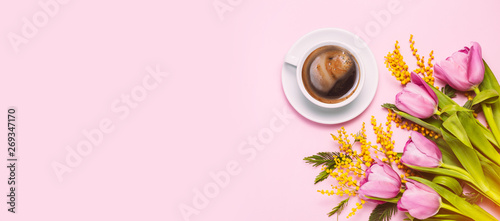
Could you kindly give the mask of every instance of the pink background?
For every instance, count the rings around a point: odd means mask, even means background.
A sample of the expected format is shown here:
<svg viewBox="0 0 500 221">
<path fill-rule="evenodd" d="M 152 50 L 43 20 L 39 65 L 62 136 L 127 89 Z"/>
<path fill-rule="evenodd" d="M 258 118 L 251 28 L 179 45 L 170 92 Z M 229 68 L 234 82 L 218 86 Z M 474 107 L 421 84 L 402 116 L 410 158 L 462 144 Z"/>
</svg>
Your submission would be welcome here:
<svg viewBox="0 0 500 221">
<path fill-rule="evenodd" d="M 7 106 L 18 107 L 18 206 L 16 215 L 7 212 L 6 197 L 1 197 L 1 220 L 37 220 L 41 218 L 56 220 L 184 220 L 178 208 L 182 205 L 193 206 L 194 191 L 212 185 L 211 172 L 224 171 L 228 162 L 237 162 L 237 173 L 189 220 L 333 220 L 325 215 L 338 203 L 340 198 L 320 195 L 316 190 L 329 188 L 329 181 L 313 186 L 313 180 L 319 170 L 305 164 L 301 159 L 320 151 L 334 151 L 337 146 L 329 135 L 341 126 L 315 124 L 297 114 L 285 98 L 281 84 L 281 71 L 284 55 L 296 40 L 312 30 L 330 27 L 341 28 L 359 34 L 369 24 L 377 23 L 381 29 L 367 39 L 379 66 L 380 81 L 375 99 L 364 113 L 343 126 L 355 133 L 373 114 L 381 122 L 385 122 L 386 112 L 379 105 L 385 102 L 393 102 L 394 95 L 402 88 L 383 66 L 384 56 L 393 48 L 395 40 L 399 40 L 407 62 L 415 69 L 415 60 L 410 57 L 408 39 L 412 33 L 420 53 L 427 56 L 434 49 L 436 60 L 440 60 L 474 40 L 482 44 L 484 57 L 496 74 L 500 75 L 500 45 L 498 27 L 500 4 L 494 1 L 468 2 L 398 0 L 400 13 L 392 14 L 385 27 L 372 15 L 388 9 L 388 1 L 284 1 L 219 0 L 229 9 L 220 18 L 213 6 L 214 0 L 194 1 L 89 1 L 73 0 L 59 8 L 58 12 L 25 44 L 20 45 L 17 54 L 8 37 L 10 32 L 21 35 L 24 17 L 30 19 L 42 10 L 40 4 L 50 0 L 25 1 L 2 1 L 0 8 L 0 87 L 1 112 L 5 118 Z M 68 152 L 66 146 L 75 149 L 77 144 L 86 139 L 82 131 L 95 129 L 103 119 L 111 120 L 114 130 L 104 135 L 102 141 L 76 166 L 59 181 L 52 167 L 55 162 L 64 163 Z M 156 67 L 170 74 L 123 118 L 111 108 L 115 101 L 140 86 L 147 75 L 146 66 Z M 279 128 L 258 151 L 247 145 L 239 149 L 241 144 L 269 129 L 274 122 Z M 396 130 L 396 148 L 401 151 L 408 133 Z M 0 193 L 7 193 L 7 171 L 5 167 L 0 174 Z M 366 220 L 373 207 L 368 205 L 350 220 Z M 275 111 L 288 113 L 291 117 L 281 121 Z M 0 161 L 6 162 L 6 150 L 1 150 Z M 347 211 L 338 220 L 346 220 Z M 401 214 L 393 220 L 403 219 Z"/>
</svg>

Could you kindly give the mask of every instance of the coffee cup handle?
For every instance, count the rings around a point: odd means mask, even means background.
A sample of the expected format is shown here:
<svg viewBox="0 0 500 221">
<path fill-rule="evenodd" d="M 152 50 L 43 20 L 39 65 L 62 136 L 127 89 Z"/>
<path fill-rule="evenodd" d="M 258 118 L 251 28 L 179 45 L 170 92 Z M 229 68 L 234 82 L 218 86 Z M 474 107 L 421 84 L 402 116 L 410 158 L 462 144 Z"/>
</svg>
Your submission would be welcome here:
<svg viewBox="0 0 500 221">
<path fill-rule="evenodd" d="M 285 57 L 285 63 L 287 63 L 294 66 L 298 66 L 299 58 L 293 55 L 287 54 Z"/>
</svg>

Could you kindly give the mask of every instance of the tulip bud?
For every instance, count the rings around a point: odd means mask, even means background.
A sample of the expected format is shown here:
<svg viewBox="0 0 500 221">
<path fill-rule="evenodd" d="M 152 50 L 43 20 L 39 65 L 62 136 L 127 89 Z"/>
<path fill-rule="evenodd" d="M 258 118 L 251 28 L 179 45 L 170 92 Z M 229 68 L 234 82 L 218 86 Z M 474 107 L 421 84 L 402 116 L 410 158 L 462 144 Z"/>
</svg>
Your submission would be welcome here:
<svg viewBox="0 0 500 221">
<path fill-rule="evenodd" d="M 396 95 L 396 99 L 395 104 L 397 108 L 409 114 L 422 119 L 428 118 L 432 116 L 437 110 L 438 99 L 435 93 L 425 81 L 416 74 L 412 72 L 411 77 L 412 82 L 407 84 L 403 90 Z"/>
<path fill-rule="evenodd" d="M 453 88 L 460 91 L 468 91 L 473 89 L 479 85 L 483 81 L 485 68 L 483 63 L 481 46 L 476 42 L 471 42 L 471 48 L 466 47 L 454 53 L 449 57 L 447 59 L 437 63 L 434 67 L 435 73 L 435 77 L 445 82 Z"/>
<path fill-rule="evenodd" d="M 412 217 L 419 219 L 426 219 L 437 214 L 441 206 L 441 198 L 439 194 L 431 188 L 421 183 L 409 179 L 406 185 L 407 188 L 403 194 L 397 205 L 399 210 L 404 212 L 408 212 Z"/>
<path fill-rule="evenodd" d="M 411 138 L 407 142 L 404 148 L 403 154 L 401 158 L 401 162 L 408 165 L 430 168 L 434 168 L 439 167 L 442 163 L 442 154 L 440 150 L 436 144 L 432 141 L 428 139 L 420 133 L 412 131 L 411 134 Z"/>
<path fill-rule="evenodd" d="M 366 196 L 387 199 L 396 197 L 400 191 L 401 185 L 401 180 L 399 175 L 389 166 L 381 162 L 379 162 L 374 164 L 366 170 L 366 176 L 360 183 L 359 195 L 364 199 L 367 199 Z M 382 203 L 384 202 L 375 201 L 378 203 Z"/>
</svg>

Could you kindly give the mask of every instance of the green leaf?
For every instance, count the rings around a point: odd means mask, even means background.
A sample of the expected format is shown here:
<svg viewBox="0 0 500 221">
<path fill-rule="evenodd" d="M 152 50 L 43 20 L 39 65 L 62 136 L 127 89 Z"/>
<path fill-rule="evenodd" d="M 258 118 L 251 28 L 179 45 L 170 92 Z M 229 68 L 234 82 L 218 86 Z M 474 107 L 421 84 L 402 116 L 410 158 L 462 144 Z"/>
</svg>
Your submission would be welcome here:
<svg viewBox="0 0 500 221">
<path fill-rule="evenodd" d="M 462 106 L 465 108 L 472 110 L 473 102 L 473 100 L 467 100 L 465 104 Z"/>
<path fill-rule="evenodd" d="M 434 174 L 438 175 L 449 176 L 462 180 L 469 182 L 473 182 L 473 180 L 466 174 L 458 172 L 454 170 L 447 169 L 439 167 L 437 168 L 430 168 L 414 166 L 406 164 L 405 164 L 407 167 L 423 172 Z"/>
<path fill-rule="evenodd" d="M 449 97 L 437 89 L 432 85 L 428 84 L 430 87 L 435 93 L 438 98 L 439 101 L 438 104 L 439 107 L 442 108 L 448 105 L 456 105 L 458 104 Z"/>
<path fill-rule="evenodd" d="M 483 60 L 485 68 L 484 79 L 480 86 L 479 85 L 480 90 L 485 90 L 492 89 L 499 93 L 500 95 L 500 85 L 495 76 L 485 61 Z M 494 118 L 493 120 L 497 123 L 495 124 L 500 126 L 500 100 L 497 100 L 495 103 L 491 104 L 491 108 L 493 113 Z"/>
<path fill-rule="evenodd" d="M 390 198 L 386 199 L 387 198 L 381 198 L 366 196 L 368 198 L 374 200 L 381 201 L 389 203 L 397 203 L 400 199 L 401 197 L 399 196 L 394 198 Z"/>
<path fill-rule="evenodd" d="M 332 209 L 332 211 L 327 214 L 330 217 L 336 214 L 337 214 L 337 216 L 343 211 L 348 204 L 348 202 L 350 198 L 348 198 L 340 202 L 337 206 Z"/>
<path fill-rule="evenodd" d="M 479 186 L 480 188 L 487 187 L 483 171 L 478 157 L 475 150 L 466 146 L 460 141 L 449 133 L 443 130 L 443 138 L 451 148 L 457 158 L 461 163 L 474 180 Z"/>
<path fill-rule="evenodd" d="M 441 185 L 447 188 L 452 191 L 457 195 L 461 195 L 463 192 L 462 186 L 460 184 L 457 180 L 451 177 L 447 176 L 437 176 L 431 181 L 437 184 Z"/>
<path fill-rule="evenodd" d="M 500 85 L 495 76 L 489 67 L 487 63 L 483 60 L 484 66 L 485 66 L 485 70 L 483 82 L 479 85 L 480 90 L 485 90 L 492 89 L 500 93 Z"/>
<path fill-rule="evenodd" d="M 447 129 L 454 136 L 464 144 L 469 147 L 472 148 L 472 144 L 470 142 L 467 134 L 458 117 L 457 114 L 452 114 L 447 120 L 442 123 L 443 127 Z"/>
<path fill-rule="evenodd" d="M 462 111 L 467 112 L 473 112 L 471 111 L 473 110 L 469 109 L 456 105 L 448 105 L 444 107 L 441 110 L 442 113 L 447 113 L 451 115 L 452 114 L 456 112 Z"/>
<path fill-rule="evenodd" d="M 441 122 L 432 118 L 430 118 L 423 120 L 401 111 L 393 104 L 387 103 L 383 103 L 382 107 L 393 110 L 394 112 L 400 116 L 417 124 L 424 127 L 437 133 L 440 134 L 440 130 L 439 127 L 441 126 Z"/>
<path fill-rule="evenodd" d="M 481 130 L 482 132 L 490 142 L 491 143 L 497 147 L 499 147 L 499 145 L 496 140 L 492 132 L 476 119 L 476 124 L 481 127 Z"/>
<path fill-rule="evenodd" d="M 320 152 L 315 155 L 310 156 L 303 159 L 307 163 L 312 164 L 313 167 L 316 167 L 322 165 L 326 166 L 326 169 L 334 169 L 338 166 L 336 162 L 335 163 L 335 158 L 340 158 L 340 153 L 338 152 Z M 329 177 L 329 175 L 326 171 L 322 171 L 316 176 L 314 184 L 316 184 L 323 181 Z M 350 159 L 349 155 L 345 157 Z"/>
<path fill-rule="evenodd" d="M 481 160 L 481 164 L 484 172 L 485 172 L 486 178 L 488 183 L 499 184 L 500 182 L 500 177 L 496 170 L 493 167 L 497 165 L 491 165 L 486 162 L 482 161 Z M 498 191 L 496 188 L 491 191 L 496 191 L 498 195 Z"/>
<path fill-rule="evenodd" d="M 445 218 L 453 220 L 457 220 L 465 218 L 468 218 L 466 217 L 465 217 L 459 214 L 436 214 L 436 215 L 432 217 L 435 218 Z"/>
<path fill-rule="evenodd" d="M 488 124 L 491 129 L 491 132 L 494 136 L 498 144 L 499 142 L 500 144 L 500 132 L 499 125 L 494 121 L 499 117 L 500 113 L 497 113 L 495 118 L 495 116 L 494 111 L 492 107 L 493 103 L 492 105 L 483 103 L 481 106 L 486 120 Z"/>
<path fill-rule="evenodd" d="M 429 219 L 426 219 L 426 221 L 437 220 L 443 221 L 444 220 L 461 221 L 474 221 L 469 218 L 465 216 L 458 214 L 439 214 L 439 213 Z"/>
<path fill-rule="evenodd" d="M 485 156 L 498 165 L 500 165 L 500 155 L 497 151 L 494 146 L 490 144 L 490 143 L 481 130 L 482 128 L 476 123 L 476 119 L 469 113 L 456 113 L 469 139 L 479 152 L 480 152 Z"/>
<path fill-rule="evenodd" d="M 459 161 L 456 157 L 451 149 L 448 145 L 444 140 L 443 138 L 439 138 L 437 139 L 433 139 L 434 141 L 438 146 L 441 151 L 442 155 L 442 159 L 444 164 L 450 165 L 458 167 L 461 167 L 461 165 Z"/>
<path fill-rule="evenodd" d="M 380 204 L 376 206 L 370 215 L 369 220 L 370 221 L 390 221 L 391 217 L 395 215 L 397 211 L 397 204 L 391 203 L 383 203 L 385 204 Z"/>
<path fill-rule="evenodd" d="M 482 164 L 483 162 L 487 164 L 492 168 L 494 172 L 500 176 L 500 166 L 498 165 L 497 165 L 480 153 L 478 153 L 479 160 L 480 160 Z M 500 183 L 499 181 L 498 183 Z"/>
<path fill-rule="evenodd" d="M 401 158 L 403 154 L 402 152 L 397 152 L 398 159 L 399 158 Z"/>
<path fill-rule="evenodd" d="M 475 221 L 465 216 L 458 214 L 438 214 L 430 218 L 425 219 L 425 221 Z"/>
<path fill-rule="evenodd" d="M 432 118 L 428 118 L 424 120 L 427 124 L 433 125 L 434 127 L 439 128 L 443 125 L 442 124 L 443 121 L 437 118 L 431 117 Z"/>
<path fill-rule="evenodd" d="M 479 94 L 477 94 L 473 100 L 473 105 L 475 105 L 481 103 L 487 103 L 489 104 L 494 103 L 498 100 L 499 94 L 498 92 L 492 89 L 482 90 Z"/>
<path fill-rule="evenodd" d="M 398 111 L 394 110 L 395 113 L 402 117 L 415 123 L 419 125 L 435 132 L 436 133 L 440 134 L 441 132 L 439 128 L 439 127 L 436 126 L 423 120 L 406 113 L 401 111 Z"/>
<path fill-rule="evenodd" d="M 385 103 L 381 105 L 383 107 L 387 109 L 398 110 L 399 112 L 399 109 L 394 105 L 396 104 L 387 103 Z"/>
<path fill-rule="evenodd" d="M 446 200 L 453 206 L 465 215 L 475 220 L 479 220 L 484 221 L 490 220 L 495 221 L 493 220 L 497 220 L 487 212 L 480 207 L 476 205 L 471 204 L 464 199 L 460 197 L 443 187 L 439 185 L 422 178 L 418 177 L 410 177 L 408 178 L 417 181 L 430 187 L 435 190 L 438 194 Z"/>
<path fill-rule="evenodd" d="M 338 152 L 320 152 L 315 155 L 310 156 L 303 159 L 306 163 L 313 164 L 313 167 L 318 167 L 316 166 L 324 165 L 331 169 L 335 168 L 337 166 L 335 160 L 335 158 L 340 158 L 340 153 Z"/>
<path fill-rule="evenodd" d="M 451 98 L 452 98 L 456 97 L 456 93 L 455 95 L 456 90 L 451 87 L 452 86 L 446 85 L 445 86 L 441 88 L 441 92 L 447 96 Z"/>
<path fill-rule="evenodd" d="M 449 219 L 437 218 L 428 218 L 424 220 L 427 221 L 458 221 L 454 219 Z"/>
<path fill-rule="evenodd" d="M 315 179 L 314 185 L 315 184 L 316 184 L 323 181 L 329 177 L 329 173 L 325 172 L 327 171 L 323 171 L 319 173 Z"/>
</svg>

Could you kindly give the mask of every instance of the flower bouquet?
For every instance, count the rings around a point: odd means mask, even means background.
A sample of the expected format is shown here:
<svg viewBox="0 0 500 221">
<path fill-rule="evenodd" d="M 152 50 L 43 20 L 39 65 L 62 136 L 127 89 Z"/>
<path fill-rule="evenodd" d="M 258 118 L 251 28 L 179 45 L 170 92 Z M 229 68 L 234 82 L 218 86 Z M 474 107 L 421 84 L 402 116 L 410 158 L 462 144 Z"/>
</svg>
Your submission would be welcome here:
<svg viewBox="0 0 500 221">
<path fill-rule="evenodd" d="M 321 171 L 315 180 L 315 184 L 331 178 L 334 184 L 330 190 L 318 190 L 321 194 L 346 196 L 328 215 L 339 215 L 353 198 L 359 198 L 347 217 L 351 217 L 367 203 L 377 204 L 370 216 L 370 220 L 389 220 L 399 210 L 407 215 L 407 220 L 498 220 L 475 203 L 487 198 L 500 207 L 500 129 L 500 102 L 499 97 L 500 85 L 482 57 L 481 45 L 473 41 L 470 47 L 465 47 L 444 60 L 433 64 L 434 57 L 432 50 L 427 61 L 417 53 L 412 35 L 410 41 L 410 48 L 417 61 L 417 69 L 410 71 L 401 54 L 399 44 L 396 40 L 395 49 L 385 57 L 386 67 L 404 87 L 395 97 L 395 103 L 382 105 L 388 112 L 387 122 L 383 125 L 372 116 L 371 123 L 377 140 L 373 143 L 367 139 L 365 123 L 357 134 L 349 133 L 342 127 L 332 138 L 340 144 L 338 151 L 318 153 L 303 159 L 316 167 L 321 166 Z M 402 153 L 395 152 L 395 142 L 392 138 L 392 124 L 400 129 L 411 131 Z M 460 105 L 453 99 L 457 93 L 462 93 L 468 98 L 464 105 Z M 434 77 L 447 84 L 440 89 L 434 85 Z"/>
</svg>

